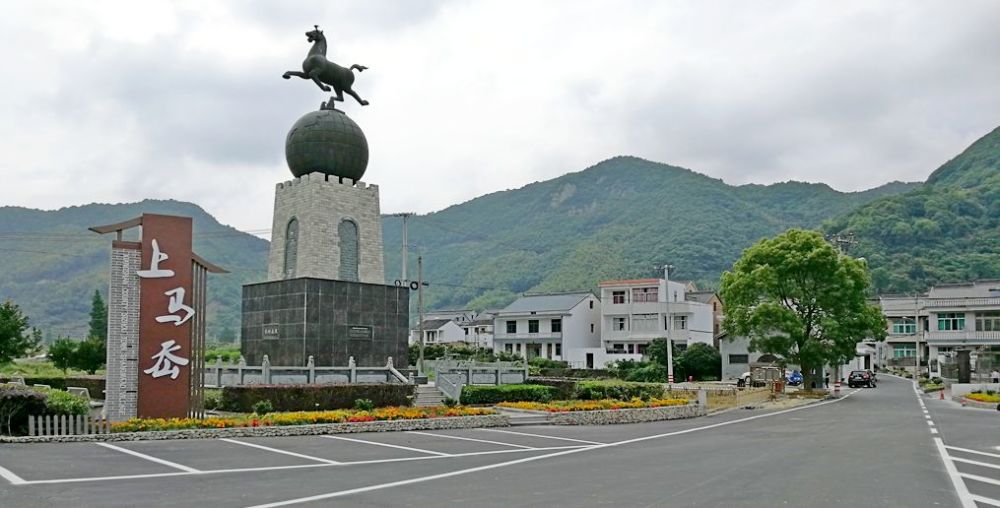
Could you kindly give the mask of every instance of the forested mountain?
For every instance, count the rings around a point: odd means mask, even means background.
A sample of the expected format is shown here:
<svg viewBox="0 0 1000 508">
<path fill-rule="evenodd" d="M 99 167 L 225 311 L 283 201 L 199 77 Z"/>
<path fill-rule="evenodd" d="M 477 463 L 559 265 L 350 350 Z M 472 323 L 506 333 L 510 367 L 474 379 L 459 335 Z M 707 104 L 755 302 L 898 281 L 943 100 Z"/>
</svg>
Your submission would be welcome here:
<svg viewBox="0 0 1000 508">
<path fill-rule="evenodd" d="M 822 221 L 845 213 L 874 200 L 918 188 L 919 184 L 892 183 L 865 192 L 841 193 L 824 184 L 790 183 L 732 186 L 689 170 L 631 157 L 617 157 L 578 172 L 508 191 L 497 192 L 410 220 L 409 240 L 424 257 L 424 278 L 430 282 L 426 297 L 426 308 L 471 307 L 478 309 L 505 305 L 521 292 L 591 289 L 602 279 L 653 276 L 655 264 L 667 262 L 677 266 L 672 277 L 696 280 L 701 286 L 713 288 L 722 272 L 753 242 L 792 227 L 818 227 Z M 96 204 L 46 211 L 0 206 L 0 299 L 13 298 L 48 336 L 65 335 L 80 338 L 86 331 L 91 296 L 95 288 L 106 293 L 110 238 L 87 232 L 87 227 L 126 220 L 145 212 L 194 216 L 196 252 L 233 273 L 210 277 L 209 335 L 216 335 L 224 328 L 239 329 L 241 284 L 264 280 L 268 242 L 220 224 L 197 205 L 182 202 L 149 200 L 127 204 Z M 386 272 L 390 282 L 400 276 L 401 219 L 383 218 Z M 409 276 L 416 278 L 416 253 L 411 251 Z"/>
<path fill-rule="evenodd" d="M 264 277 L 268 242 L 221 224 L 197 205 L 175 201 L 146 200 L 138 203 L 118 204 L 94 204 L 47 211 L 15 207 L 0 207 L 0 300 L 11 299 L 20 305 L 35 326 L 39 326 L 48 337 L 63 336 L 82 338 L 86 334 L 92 295 L 97 288 L 107 297 L 111 235 L 102 236 L 88 231 L 88 227 L 124 221 L 146 212 L 190 216 L 194 219 L 194 250 L 206 259 L 231 271 L 231 273 L 209 276 L 210 299 L 208 309 L 209 334 L 215 335 L 227 326 L 239 332 L 241 285 L 246 282 L 260 280 Z"/>
<path fill-rule="evenodd" d="M 924 291 L 930 284 L 978 279 L 1000 278 L 1000 127 L 970 145 L 968 149 L 936 170 L 922 187 L 902 194 L 877 200 L 826 224 L 825 229 L 830 232 L 854 235 L 858 242 L 852 253 L 868 259 L 876 289 L 881 292 Z"/>
<path fill-rule="evenodd" d="M 493 193 L 438 212 L 410 219 L 409 239 L 423 255 L 425 278 L 432 283 L 427 293 L 428 308 L 462 307 L 483 308 L 505 305 L 521 292 L 591 289 L 602 279 L 653 276 L 655 264 L 667 262 L 676 266 L 674 277 L 694 280 L 704 287 L 714 287 L 722 270 L 728 269 L 741 251 L 762 237 L 773 235 L 791 227 L 818 227 L 823 220 L 839 215 L 878 198 L 917 188 L 919 184 L 894 183 L 864 192 L 841 193 L 826 185 L 792 182 L 769 185 L 732 186 L 690 170 L 631 157 L 615 157 L 582 171 L 514 190 Z M 400 273 L 401 219 L 385 218 L 386 277 L 395 278 Z M 410 277 L 416 277 L 415 253 L 410 259 Z"/>
</svg>

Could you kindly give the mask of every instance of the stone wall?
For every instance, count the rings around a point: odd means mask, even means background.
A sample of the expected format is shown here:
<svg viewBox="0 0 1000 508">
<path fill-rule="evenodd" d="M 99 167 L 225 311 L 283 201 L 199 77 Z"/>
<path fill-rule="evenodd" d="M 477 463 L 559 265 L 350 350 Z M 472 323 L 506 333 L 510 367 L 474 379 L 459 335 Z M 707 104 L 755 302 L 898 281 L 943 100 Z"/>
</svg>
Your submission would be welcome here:
<svg viewBox="0 0 1000 508">
<path fill-rule="evenodd" d="M 646 408 L 611 410 L 583 411 L 574 411 L 550 414 L 548 421 L 554 425 L 598 425 L 636 423 L 698 417 L 707 414 L 705 406 L 696 404 L 689 404 L 682 406 L 670 406 L 654 408 Z"/>
<path fill-rule="evenodd" d="M 287 225 L 294 216 L 298 221 L 297 269 L 293 277 L 308 277 L 328 279 L 340 279 L 340 266 L 341 260 L 339 234 L 340 223 L 345 220 L 354 221 L 358 230 L 358 274 L 360 282 L 380 284 L 385 282 L 383 261 L 382 234 L 378 186 L 316 173 L 312 173 L 276 185 L 272 235 L 268 264 L 268 281 L 284 279 L 285 239 Z"/>
</svg>

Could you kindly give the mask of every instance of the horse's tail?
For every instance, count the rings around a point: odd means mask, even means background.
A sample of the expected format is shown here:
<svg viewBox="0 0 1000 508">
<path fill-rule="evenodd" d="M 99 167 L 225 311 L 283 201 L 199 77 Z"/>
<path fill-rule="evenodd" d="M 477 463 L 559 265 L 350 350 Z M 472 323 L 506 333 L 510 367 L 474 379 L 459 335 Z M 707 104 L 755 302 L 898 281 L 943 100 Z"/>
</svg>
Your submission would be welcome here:
<svg viewBox="0 0 1000 508">
<path fill-rule="evenodd" d="M 352 70 L 356 69 L 360 72 L 369 69 L 365 66 L 357 64 L 353 64 L 350 68 Z"/>
</svg>

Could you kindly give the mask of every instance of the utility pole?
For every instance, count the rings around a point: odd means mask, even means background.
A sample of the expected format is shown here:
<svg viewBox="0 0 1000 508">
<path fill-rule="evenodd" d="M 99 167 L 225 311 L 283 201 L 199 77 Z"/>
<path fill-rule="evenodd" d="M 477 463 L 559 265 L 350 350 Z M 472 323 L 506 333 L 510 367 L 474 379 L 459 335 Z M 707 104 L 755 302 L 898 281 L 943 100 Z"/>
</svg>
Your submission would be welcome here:
<svg viewBox="0 0 1000 508">
<path fill-rule="evenodd" d="M 408 263 L 408 218 L 414 215 L 412 212 L 403 212 L 399 213 L 389 214 L 393 217 L 402 217 L 402 241 L 401 264 L 401 281 L 404 286 L 409 282 L 408 279 L 407 267 Z"/>
<path fill-rule="evenodd" d="M 422 265 L 422 256 L 418 256 L 418 317 L 419 323 L 418 327 L 419 331 L 419 350 L 418 371 L 420 374 L 424 374 L 424 357 L 425 337 L 423 311 L 423 288 Z"/>
<path fill-rule="evenodd" d="M 667 354 L 667 359 L 668 383 L 674 383 L 673 352 L 672 333 L 674 324 L 672 315 L 670 309 L 671 300 L 670 296 L 669 275 L 670 270 L 675 266 L 668 264 L 664 264 L 655 266 L 656 269 L 662 269 L 664 273 L 664 278 L 666 282 L 665 286 L 666 316 L 667 324 L 666 328 L 667 334 L 667 343 L 668 347 Z"/>
</svg>

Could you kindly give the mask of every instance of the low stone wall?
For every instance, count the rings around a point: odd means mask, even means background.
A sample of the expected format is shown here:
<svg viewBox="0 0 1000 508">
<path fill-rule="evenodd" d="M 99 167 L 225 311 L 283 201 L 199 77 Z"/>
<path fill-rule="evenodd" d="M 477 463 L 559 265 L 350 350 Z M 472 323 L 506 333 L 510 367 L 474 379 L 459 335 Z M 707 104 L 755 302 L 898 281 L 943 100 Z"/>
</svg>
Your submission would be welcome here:
<svg viewBox="0 0 1000 508">
<path fill-rule="evenodd" d="M 984 402 L 978 401 L 961 396 L 954 396 L 952 399 L 962 404 L 963 406 L 983 409 L 998 410 L 999 404 L 995 402 Z"/>
<path fill-rule="evenodd" d="M 100 441 L 104 442 L 185 439 L 208 439 L 250 437 L 277 437 L 372 432 L 455 429 L 509 426 L 509 418 L 503 415 L 484 415 L 480 416 L 453 417 L 401 420 L 281 426 L 253 427 L 242 427 L 219 429 L 190 429 L 166 431 L 155 431 L 84 435 L 19 437 L 0 436 L 0 443 L 85 442 Z"/>
<path fill-rule="evenodd" d="M 649 408 L 585 411 L 575 411 L 555 413 L 551 413 L 549 417 L 549 423 L 555 425 L 599 425 L 637 423 L 697 417 L 707 415 L 706 407 L 695 403 L 682 406 L 672 406 Z"/>
</svg>

